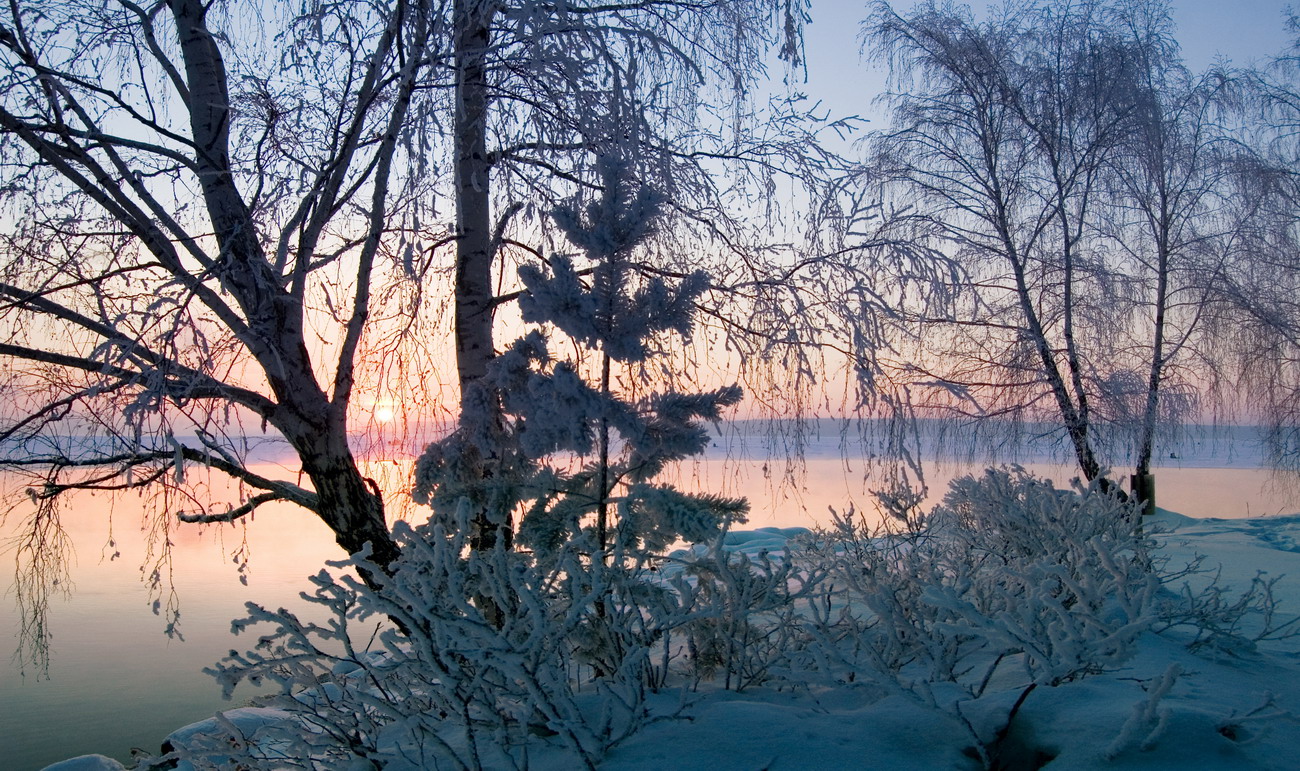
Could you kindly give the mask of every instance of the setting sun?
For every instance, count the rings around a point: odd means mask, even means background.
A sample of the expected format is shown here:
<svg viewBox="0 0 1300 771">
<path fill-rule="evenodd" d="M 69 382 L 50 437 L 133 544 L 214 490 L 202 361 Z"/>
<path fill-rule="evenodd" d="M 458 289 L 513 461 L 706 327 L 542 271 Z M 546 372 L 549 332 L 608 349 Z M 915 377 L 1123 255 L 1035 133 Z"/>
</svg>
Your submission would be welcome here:
<svg viewBox="0 0 1300 771">
<path fill-rule="evenodd" d="M 381 423 L 386 423 L 391 421 L 395 415 L 393 408 L 385 405 L 377 408 L 374 413 L 375 420 Z"/>
</svg>

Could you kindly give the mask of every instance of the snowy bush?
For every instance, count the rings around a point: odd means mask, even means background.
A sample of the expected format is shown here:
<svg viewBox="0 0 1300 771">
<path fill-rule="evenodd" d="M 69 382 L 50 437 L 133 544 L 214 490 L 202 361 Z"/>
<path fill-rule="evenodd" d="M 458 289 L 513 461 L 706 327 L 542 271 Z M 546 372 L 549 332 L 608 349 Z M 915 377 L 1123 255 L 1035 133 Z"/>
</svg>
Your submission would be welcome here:
<svg viewBox="0 0 1300 771">
<path fill-rule="evenodd" d="M 897 693 L 957 716 L 967 726 L 986 765 L 994 762 L 998 743 L 1027 696 L 1037 686 L 1052 686 L 1117 667 L 1131 657 L 1137 638 L 1154 623 L 1153 599 L 1159 583 L 1149 568 L 1149 544 L 1138 528 L 1135 508 L 1094 484 L 1062 491 L 1014 466 L 955 481 L 942 504 L 923 516 L 912 506 L 897 507 L 881 527 L 867 528 L 846 515 L 810 549 L 807 558 L 831 568 L 823 597 L 808 607 L 809 646 L 801 655 L 803 668 L 831 682 L 879 689 L 882 694 Z M 996 676 L 1013 679 L 1021 694 L 997 733 L 976 729 L 967 714 Z"/>
<path fill-rule="evenodd" d="M 186 760 L 196 767 L 521 768 L 536 764 L 595 768 L 610 749 L 657 719 L 671 718 L 690 690 L 778 688 L 855 690 L 869 701 L 896 695 L 955 720 L 968 734 L 968 754 L 989 769 L 1042 762 L 1053 753 L 1032 743 L 1034 692 L 1123 667 L 1143 632 L 1173 623 L 1160 559 L 1133 506 L 1094 485 L 1062 490 L 1015 467 L 957 480 L 941 504 L 923 513 L 915 496 L 890 495 L 884 524 L 869 528 L 849 513 L 833 529 L 767 552 L 745 543 L 757 534 L 725 534 L 662 558 L 648 554 L 646 541 L 613 536 L 634 515 L 615 521 L 607 560 L 594 560 L 590 530 L 580 529 L 544 552 L 471 548 L 472 503 L 463 498 L 454 521 L 396 530 L 405 554 L 376 591 L 347 576 L 317 575 L 312 600 L 330 619 L 316 624 L 254 606 L 240 627 L 269 622 L 271 629 L 249 653 L 234 653 L 213 671 L 228 689 L 241 682 L 272 680 L 283 690 L 265 705 L 287 718 L 247 725 L 230 719 L 177 745 L 165 760 Z M 1145 694 L 1099 746 L 1098 757 L 1116 758 L 1155 747 L 1170 721 L 1169 694 L 1181 680 L 1177 666 L 1148 681 Z M 1209 635 L 1234 636 L 1232 622 L 1252 601 L 1215 591 L 1213 583 L 1184 605 L 1211 620 Z M 1278 710 L 1260 710 L 1221 726 L 1222 736 L 1256 736 Z M 1269 598 L 1267 583 L 1252 596 Z"/>
<path fill-rule="evenodd" d="M 280 695 L 259 700 L 287 719 L 234 735 L 221 725 L 176 747 L 167 759 L 183 759 L 199 768 L 372 768 L 527 768 L 539 742 L 566 752 L 574 767 L 594 768 L 609 749 L 633 734 L 657 713 L 650 703 L 656 690 L 675 683 L 688 687 L 708 680 L 736 690 L 764 681 L 805 641 L 793 605 L 816 587 L 822 575 L 802 573 L 789 552 L 753 557 L 725 550 L 722 537 L 673 558 L 671 564 L 593 568 L 582 549 L 571 544 L 541 560 L 499 544 L 490 551 L 470 549 L 469 502 L 463 504 L 458 526 L 395 527 L 404 555 L 376 591 L 347 574 L 314 576 L 315 593 L 308 597 L 330 620 L 307 624 L 286 610 L 272 611 L 250 604 L 251 615 L 235 625 L 241 630 L 269 623 L 253 651 L 232 654 L 211 670 L 229 694 L 241 681 L 279 683 Z M 502 612 L 500 623 L 481 601 L 485 597 Z M 352 559 L 334 566 L 365 565 Z"/>
<path fill-rule="evenodd" d="M 711 680 L 726 689 L 740 690 L 769 681 L 777 670 L 788 669 L 787 656 L 805 646 L 806 638 L 799 606 L 812 597 L 827 574 L 819 566 L 806 566 L 795 561 L 789 546 L 775 556 L 764 550 L 752 557 L 741 551 L 726 550 L 720 540 L 704 553 L 689 553 L 680 558 L 680 572 L 669 580 L 687 616 L 682 631 L 687 647 L 686 672 L 693 684 Z"/>
<path fill-rule="evenodd" d="M 1274 590 L 1281 577 L 1268 578 L 1262 573 L 1257 573 L 1245 589 L 1238 591 L 1221 583 L 1221 575 L 1216 571 L 1207 578 L 1202 559 L 1198 558 L 1191 563 L 1163 576 L 1167 591 L 1162 593 L 1158 607 L 1159 631 L 1180 630 L 1188 633 L 1187 647 L 1194 651 L 1206 648 L 1231 656 L 1239 656 L 1254 653 L 1258 643 L 1271 640 L 1281 640 L 1300 636 L 1300 617 L 1282 615 Z M 1201 587 L 1197 589 L 1192 588 L 1192 580 L 1200 576 Z"/>
<path fill-rule="evenodd" d="M 231 758 L 250 767 L 353 767 L 362 762 L 384 767 L 477 769 L 527 767 L 529 742 L 542 735 L 567 747 L 577 765 L 591 768 L 609 747 L 636 730 L 646 713 L 644 706 L 651 645 L 666 629 L 682 622 L 668 592 L 614 571 L 587 571 L 574 553 L 542 564 L 499 544 L 491 551 L 468 549 L 468 504 L 462 508 L 460 527 L 395 527 L 404 553 L 392 576 L 381 578 L 377 592 L 349 576 L 317 575 L 311 601 L 329 611 L 328 623 L 306 624 L 284 610 L 273 612 L 251 605 L 252 615 L 236 627 L 270 621 L 275 631 L 260 638 L 256 650 L 233 654 L 212 670 L 228 693 L 239 681 L 273 680 L 282 686 L 282 694 L 267 702 L 297 718 L 259 732 L 259 740 Z M 486 596 L 503 611 L 500 622 L 477 601 Z M 603 599 L 603 616 L 591 611 Z"/>
<path fill-rule="evenodd" d="M 590 767 L 612 745 L 634 731 L 643 718 L 652 644 L 684 618 L 667 588 L 653 585 L 633 571 L 592 571 L 573 550 L 543 563 L 499 545 L 491 551 L 468 549 L 467 505 L 459 527 L 395 528 L 405 552 L 393 575 L 375 592 L 348 576 L 318 575 L 312 601 L 326 607 L 334 617 L 326 625 L 300 624 L 291 614 L 256 609 L 240 626 L 262 621 L 274 623 L 277 631 L 260 639 L 257 651 L 232 655 L 213 671 L 229 690 L 242 680 L 273 679 L 282 685 L 284 694 L 270 702 L 299 717 L 321 740 L 302 746 L 302 760 L 333 766 L 364 759 L 382 765 L 469 768 L 526 767 L 529 740 L 543 735 L 567 746 L 579 764 Z M 504 611 L 500 624 L 478 601 L 484 596 Z M 285 737 L 277 737 L 276 763 L 283 764 Z M 286 724 L 287 737 L 301 732 L 301 725 Z"/>
<path fill-rule="evenodd" d="M 1179 664 L 1171 664 L 1159 679 L 1150 685 L 1146 697 L 1134 705 L 1133 711 L 1116 737 L 1107 748 L 1104 754 L 1108 760 L 1113 760 L 1127 750 L 1149 751 L 1166 729 L 1169 720 L 1170 710 L 1160 706 L 1161 700 L 1166 697 L 1182 672 Z"/>
</svg>

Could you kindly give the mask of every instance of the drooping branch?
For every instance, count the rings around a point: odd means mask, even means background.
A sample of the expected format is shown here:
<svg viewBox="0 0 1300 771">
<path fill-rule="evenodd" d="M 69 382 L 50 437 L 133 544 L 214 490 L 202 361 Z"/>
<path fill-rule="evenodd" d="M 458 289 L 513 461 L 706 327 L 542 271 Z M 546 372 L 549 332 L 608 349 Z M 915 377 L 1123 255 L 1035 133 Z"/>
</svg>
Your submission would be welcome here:
<svg viewBox="0 0 1300 771">
<path fill-rule="evenodd" d="M 0 355 L 60 366 L 89 373 L 108 376 L 122 384 L 156 389 L 161 395 L 177 400 L 198 399 L 222 399 L 247 407 L 257 414 L 269 420 L 279 419 L 284 413 L 275 403 L 258 393 L 245 388 L 224 383 L 209 376 L 178 366 L 180 377 L 166 369 L 148 373 L 78 356 L 0 342 Z"/>
</svg>

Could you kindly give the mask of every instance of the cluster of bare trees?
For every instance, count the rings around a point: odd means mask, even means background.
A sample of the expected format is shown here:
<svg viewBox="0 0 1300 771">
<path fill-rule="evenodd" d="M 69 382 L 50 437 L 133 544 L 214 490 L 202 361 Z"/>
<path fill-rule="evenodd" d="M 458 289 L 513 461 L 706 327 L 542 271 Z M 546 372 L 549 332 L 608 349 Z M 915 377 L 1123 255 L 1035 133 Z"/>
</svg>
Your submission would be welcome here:
<svg viewBox="0 0 1300 771">
<path fill-rule="evenodd" d="M 1285 443 L 1288 405 L 1294 403 L 1295 373 L 1287 342 L 1295 324 L 1293 224 L 1295 200 L 1287 190 L 1295 159 L 1284 157 L 1294 70 L 1264 75 L 1221 67 L 1194 74 L 1180 60 L 1168 3 L 1087 1 L 1004 3 L 977 19 L 967 6 L 928 1 L 903 14 L 878 1 L 866 23 L 868 54 L 891 68 L 891 127 L 873 134 L 862 178 L 902 212 L 895 225 L 929 244 L 950 269 L 943 287 L 899 304 L 903 335 L 891 369 L 922 405 L 1002 428 L 1046 424 L 1063 431 L 1081 472 L 1089 481 L 1124 463 L 1146 478 L 1161 429 L 1217 413 L 1241 393 L 1270 407 L 1248 418 L 1279 417 L 1277 437 Z"/>
<path fill-rule="evenodd" d="M 486 0 L 279 4 L 178 0 L 9 3 L 0 16 L 0 352 L 4 360 L 0 453 L 5 470 L 24 473 L 9 500 L 25 597 L 37 610 L 63 567 L 47 547 L 62 540 L 57 507 L 68 491 L 167 490 L 160 508 L 191 522 L 235 521 L 276 500 L 315 512 L 349 554 L 368 544 L 380 567 L 396 558 L 381 491 L 356 459 L 356 435 L 381 395 L 430 437 L 455 419 L 454 395 L 481 375 L 493 354 L 493 318 L 519 293 L 511 262 L 567 248 L 549 217 L 557 202 L 600 186 L 599 163 L 605 157 L 635 158 L 635 174 L 667 199 L 663 237 L 637 258 L 642 269 L 673 278 L 715 258 L 714 328 L 750 352 L 768 348 L 789 357 L 795 335 L 779 325 L 815 321 L 773 310 L 794 295 L 755 245 L 762 240 L 743 220 L 783 176 L 816 185 L 830 170 L 790 102 L 760 121 L 754 87 L 770 62 L 798 63 L 806 8 L 800 0 L 621 0 L 610 3 Z M 224 511 L 185 491 L 197 469 L 236 481 L 243 499 Z M 286 478 L 253 463 L 250 435 L 283 440 L 296 460 Z"/>
<path fill-rule="evenodd" d="M 350 554 L 367 545 L 380 568 L 396 559 L 382 492 L 357 459 L 356 434 L 381 396 L 430 439 L 456 421 L 455 399 L 488 370 L 502 317 L 521 290 L 513 265 L 574 249 L 550 216 L 561 201 L 601 190 L 600 164 L 614 157 L 665 199 L 660 227 L 630 258 L 642 276 L 678 280 L 705 266 L 712 282 L 700 299 L 703 350 L 731 352 L 751 393 L 799 402 L 820 378 L 818 351 L 835 350 L 857 376 L 849 407 L 904 404 L 1016 425 L 1046 421 L 1062 429 L 1087 479 L 1126 458 L 1147 475 L 1160 429 L 1245 391 L 1272 426 L 1279 460 L 1300 461 L 1300 309 L 1297 305 L 1296 61 L 1283 57 L 1272 70 L 1191 72 L 1180 62 L 1167 5 L 1159 0 L 1009 3 L 979 21 L 963 6 L 931 1 L 903 14 L 878 1 L 866 22 L 868 56 L 890 63 L 892 127 L 870 137 L 870 157 L 855 167 L 818 148 L 818 122 L 791 100 L 755 104 L 767 64 L 799 62 L 806 0 L 412 0 L 287 4 L 183 0 L 13 1 L 0 14 L 0 467 L 23 474 L 19 555 L 34 606 L 61 566 L 45 559 L 61 537 L 57 504 L 69 490 L 184 490 L 195 469 L 237 481 L 244 495 L 230 510 L 212 510 L 199 495 L 160 501 L 188 521 L 237 521 L 269 502 L 287 501 L 314 511 Z M 281 438 L 296 461 L 289 476 L 276 476 L 251 461 L 249 436 Z M 773 205 L 782 186 L 799 188 L 800 213 Z M 620 382 L 643 385 L 651 373 L 629 367 Z M 469 459 L 488 477 L 492 458 Z"/>
</svg>

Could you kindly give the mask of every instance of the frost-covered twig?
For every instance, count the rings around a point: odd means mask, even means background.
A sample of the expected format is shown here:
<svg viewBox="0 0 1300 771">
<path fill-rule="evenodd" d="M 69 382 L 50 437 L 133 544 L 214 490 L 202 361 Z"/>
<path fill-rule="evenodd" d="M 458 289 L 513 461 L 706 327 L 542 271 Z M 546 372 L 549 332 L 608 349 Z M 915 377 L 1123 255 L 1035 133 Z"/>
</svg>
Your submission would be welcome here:
<svg viewBox="0 0 1300 771">
<path fill-rule="evenodd" d="M 1169 666 L 1159 680 L 1148 689 L 1147 697 L 1136 703 L 1131 714 L 1122 727 L 1119 733 L 1105 751 L 1105 757 L 1109 760 L 1113 760 L 1129 749 L 1134 747 L 1143 752 L 1151 750 L 1163 733 L 1167 724 L 1170 712 L 1167 708 L 1161 708 L 1160 703 L 1173 687 L 1183 670 L 1175 663 Z"/>
<path fill-rule="evenodd" d="M 1232 655 L 1253 653 L 1260 642 L 1285 640 L 1300 636 L 1300 615 L 1284 619 L 1273 589 L 1283 576 L 1268 577 L 1261 571 L 1252 578 L 1249 587 L 1239 592 L 1222 583 L 1220 569 L 1215 571 L 1206 584 L 1199 590 L 1194 590 L 1189 581 L 1183 580 L 1175 594 L 1165 596 L 1159 604 L 1159 632 L 1180 628 L 1191 630 L 1189 649 L 1196 650 L 1208 647 Z M 1198 560 L 1178 574 L 1179 580 L 1200 571 Z"/>
</svg>

